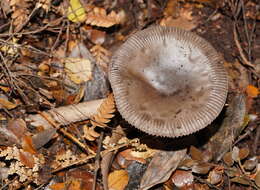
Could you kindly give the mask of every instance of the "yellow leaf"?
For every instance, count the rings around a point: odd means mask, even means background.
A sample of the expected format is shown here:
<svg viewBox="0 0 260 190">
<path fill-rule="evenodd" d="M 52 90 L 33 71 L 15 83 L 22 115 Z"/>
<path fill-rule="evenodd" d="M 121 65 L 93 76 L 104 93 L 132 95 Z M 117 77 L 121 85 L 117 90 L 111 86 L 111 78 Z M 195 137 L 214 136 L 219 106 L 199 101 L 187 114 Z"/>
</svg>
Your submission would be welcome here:
<svg viewBox="0 0 260 190">
<path fill-rule="evenodd" d="M 0 108 L 3 107 L 9 110 L 14 108 L 18 105 L 16 104 L 15 104 L 7 100 L 3 99 L 0 98 Z"/>
<path fill-rule="evenodd" d="M 85 82 L 86 82 L 92 78 L 91 66 L 91 62 L 87 59 L 75 58 L 66 58 L 65 61 L 65 65 L 66 71 L 68 74 L 68 75 L 73 82 L 77 84 L 81 84 Z"/>
<path fill-rule="evenodd" d="M 82 22 L 86 20 L 86 14 L 85 10 L 82 6 L 80 2 L 80 0 L 70 0 L 70 5 L 68 9 L 68 19 L 72 21 L 73 22 Z"/>
<path fill-rule="evenodd" d="M 247 92 L 248 96 L 254 98 L 258 96 L 259 92 L 258 88 L 256 88 L 256 87 L 252 85 L 248 85 L 246 89 L 246 94 Z"/>
<path fill-rule="evenodd" d="M 128 175 L 127 171 L 123 170 L 117 170 L 109 174 L 108 180 L 108 184 L 109 190 L 123 190 L 126 186 L 128 183 L 129 178 Z"/>
</svg>

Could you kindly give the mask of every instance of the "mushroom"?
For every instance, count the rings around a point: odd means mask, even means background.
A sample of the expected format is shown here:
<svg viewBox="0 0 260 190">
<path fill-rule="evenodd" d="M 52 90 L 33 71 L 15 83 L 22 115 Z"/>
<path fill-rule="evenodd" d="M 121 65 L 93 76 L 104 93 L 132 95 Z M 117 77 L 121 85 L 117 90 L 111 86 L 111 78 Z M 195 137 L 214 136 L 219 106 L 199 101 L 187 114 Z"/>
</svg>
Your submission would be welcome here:
<svg viewBox="0 0 260 190">
<path fill-rule="evenodd" d="M 155 26 L 133 34 L 113 55 L 109 70 L 109 78 L 118 110 L 124 119 L 133 126 L 149 134 L 158 136 L 171 137 L 178 137 L 191 134 L 207 126 L 218 116 L 222 109 L 226 100 L 228 88 L 227 75 L 223 65 L 223 60 L 212 46 L 207 41 L 193 33 L 178 28 Z"/>
</svg>

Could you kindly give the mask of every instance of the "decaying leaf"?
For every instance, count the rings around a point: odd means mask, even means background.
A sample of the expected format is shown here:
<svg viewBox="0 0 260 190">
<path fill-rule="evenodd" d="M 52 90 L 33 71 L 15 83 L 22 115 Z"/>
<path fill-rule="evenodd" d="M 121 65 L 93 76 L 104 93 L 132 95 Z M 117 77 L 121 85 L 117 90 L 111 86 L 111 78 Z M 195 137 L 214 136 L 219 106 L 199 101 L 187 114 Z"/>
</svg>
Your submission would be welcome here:
<svg viewBox="0 0 260 190">
<path fill-rule="evenodd" d="M 198 163 L 193 166 L 192 167 L 192 171 L 193 173 L 202 174 L 204 175 L 209 173 L 209 172 L 213 166 L 211 164 L 207 163 Z"/>
<path fill-rule="evenodd" d="M 232 157 L 232 152 L 227 152 L 223 157 L 223 161 L 224 161 L 226 165 L 231 166 L 234 164 L 234 161 Z"/>
<path fill-rule="evenodd" d="M 255 183 L 260 189 L 260 171 L 258 171 L 258 173 L 256 175 L 254 181 L 255 179 Z"/>
<path fill-rule="evenodd" d="M 73 82 L 77 84 L 81 84 L 91 79 L 92 77 L 91 67 L 91 63 L 88 59 L 74 58 L 66 58 L 65 61 L 65 65 L 66 71 L 68 74 L 68 75 Z"/>
<path fill-rule="evenodd" d="M 121 17 L 120 19 L 120 15 L 118 15 L 113 11 L 111 11 L 108 15 L 106 11 L 106 10 L 102 8 L 89 6 L 88 8 L 87 6 L 87 11 L 89 11 L 87 15 L 86 24 L 89 24 L 94 26 L 105 27 L 107 28 L 120 23 Z"/>
<path fill-rule="evenodd" d="M 191 146 L 190 149 L 190 154 L 193 160 L 202 161 L 203 161 L 204 157 L 202 152 L 200 150 L 193 146 Z"/>
<path fill-rule="evenodd" d="M 175 186 L 179 187 L 177 188 L 182 188 L 186 189 L 184 187 L 188 185 L 191 185 L 193 183 L 194 179 L 194 178 L 193 174 L 189 171 L 180 170 L 176 170 L 173 174 L 171 178 L 171 179 Z"/>
<path fill-rule="evenodd" d="M 26 166 L 30 168 L 33 168 L 35 163 L 34 164 L 34 159 L 33 155 L 28 152 L 20 151 L 19 153 L 19 157 L 22 163 Z"/>
<path fill-rule="evenodd" d="M 108 68 L 108 64 L 110 59 L 111 53 L 100 45 L 97 45 L 93 46 L 90 50 L 92 54 L 95 58 L 96 59 L 96 63 L 100 66 L 101 66 L 104 71 L 107 72 Z"/>
<path fill-rule="evenodd" d="M 65 185 L 67 184 L 63 183 L 55 183 L 53 184 L 52 184 L 48 187 L 52 190 L 61 190 L 65 189 Z"/>
<path fill-rule="evenodd" d="M 23 150 L 32 154 L 36 154 L 36 150 L 33 143 L 32 138 L 31 136 L 25 135 L 23 138 L 22 144 Z"/>
<path fill-rule="evenodd" d="M 22 27 L 28 18 L 29 13 L 30 3 L 28 0 L 11 0 L 10 3 L 11 8 L 13 11 L 12 15 L 11 16 L 13 20 L 13 24 L 15 28 L 15 31 L 19 31 Z"/>
<path fill-rule="evenodd" d="M 214 185 L 218 184 L 222 181 L 223 181 L 224 168 L 222 167 L 217 167 L 215 168 L 211 171 L 210 172 L 208 176 L 208 177 L 207 181 L 212 184 Z"/>
<path fill-rule="evenodd" d="M 3 107 L 9 110 L 13 109 L 13 108 L 17 107 L 17 104 L 11 102 L 5 99 L 0 98 L 0 110 L 2 106 Z"/>
<path fill-rule="evenodd" d="M 25 121 L 22 119 L 15 119 L 10 121 L 9 121 L 7 129 L 11 131 L 15 136 L 22 141 L 22 139 L 27 131 L 27 127 Z"/>
<path fill-rule="evenodd" d="M 109 174 L 108 179 L 108 184 L 109 190 L 123 190 L 126 186 L 128 183 L 128 175 L 127 171 L 123 170 L 115 170 L 115 171 Z"/>
<path fill-rule="evenodd" d="M 38 8 L 40 7 L 43 8 L 47 13 L 50 9 L 51 5 L 51 0 L 39 0 L 37 3 L 36 7 Z"/>
<path fill-rule="evenodd" d="M 174 18 L 171 16 L 166 17 L 161 20 L 160 23 L 161 26 L 170 26 L 184 29 L 189 31 L 193 29 L 198 25 L 198 21 L 196 17 L 191 16 L 192 14 L 192 10 L 188 9 L 180 9 L 180 14 L 178 18 Z"/>
<path fill-rule="evenodd" d="M 70 0 L 70 6 L 69 6 L 67 15 L 68 19 L 72 21 L 73 22 L 82 22 L 86 20 L 86 14 L 85 10 L 82 6 L 80 0 Z"/>
<path fill-rule="evenodd" d="M 155 154 L 146 171 L 144 175 L 141 182 L 140 187 L 142 190 L 146 190 L 153 186 L 164 182 L 169 179 L 169 178 L 174 170 L 175 171 L 179 164 L 183 159 L 186 154 L 187 150 L 183 149 L 184 150 L 172 151 L 160 151 Z"/>
</svg>

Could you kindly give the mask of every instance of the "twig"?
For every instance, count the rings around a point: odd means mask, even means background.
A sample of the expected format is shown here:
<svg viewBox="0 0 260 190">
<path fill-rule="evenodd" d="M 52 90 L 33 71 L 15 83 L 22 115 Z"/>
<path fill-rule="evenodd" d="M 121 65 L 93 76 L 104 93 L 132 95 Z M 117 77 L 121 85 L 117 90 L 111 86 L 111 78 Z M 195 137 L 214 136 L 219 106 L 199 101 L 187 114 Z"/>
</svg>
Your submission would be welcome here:
<svg viewBox="0 0 260 190">
<path fill-rule="evenodd" d="M 240 43 L 238 39 L 237 29 L 236 28 L 236 24 L 234 24 L 233 30 L 234 40 L 237 47 L 239 51 L 240 55 L 242 59 L 242 62 L 243 64 L 252 68 L 255 69 L 255 67 L 252 63 L 248 61 L 244 53 Z"/>
<path fill-rule="evenodd" d="M 210 183 L 205 180 L 202 179 L 196 176 L 194 176 L 195 179 L 200 182 L 208 185 L 208 186 L 217 190 L 222 190 L 220 189 L 216 186 Z"/>
<path fill-rule="evenodd" d="M 54 44 L 51 49 L 51 52 L 53 52 L 57 45 L 60 39 L 62 32 L 64 28 L 65 22 L 62 22 L 62 26 L 60 28 L 58 35 Z"/>
<path fill-rule="evenodd" d="M 61 124 L 57 123 L 50 115 L 45 112 L 40 112 L 39 114 L 55 128 L 56 128 L 58 132 L 62 133 L 62 134 L 73 142 L 77 145 L 87 153 L 89 153 L 89 152 L 93 154 L 94 152 L 91 150 L 81 142 L 75 137 L 64 129 L 62 127 L 61 129 Z M 58 112 L 57 114 L 59 114 Z"/>
<path fill-rule="evenodd" d="M 20 26 L 17 30 L 16 28 L 16 32 L 18 32 L 22 30 L 28 23 L 34 14 L 39 8 L 37 5 L 37 2 L 36 5 L 30 14 L 27 18 L 25 22 L 21 25 Z"/>
<path fill-rule="evenodd" d="M 102 142 L 104 137 L 104 131 L 102 131 L 100 135 L 98 144 L 98 148 L 95 159 L 95 166 L 94 177 L 93 181 L 92 190 L 96 190 L 97 175 L 100 168 L 100 156 L 101 158 L 100 154 L 102 146 Z"/>
<path fill-rule="evenodd" d="M 233 143 L 233 146 L 237 144 L 239 142 L 244 139 L 248 136 L 256 129 L 257 125 L 252 125 L 251 122 L 247 128 L 246 127 L 245 133 L 239 136 L 237 140 Z"/>
</svg>

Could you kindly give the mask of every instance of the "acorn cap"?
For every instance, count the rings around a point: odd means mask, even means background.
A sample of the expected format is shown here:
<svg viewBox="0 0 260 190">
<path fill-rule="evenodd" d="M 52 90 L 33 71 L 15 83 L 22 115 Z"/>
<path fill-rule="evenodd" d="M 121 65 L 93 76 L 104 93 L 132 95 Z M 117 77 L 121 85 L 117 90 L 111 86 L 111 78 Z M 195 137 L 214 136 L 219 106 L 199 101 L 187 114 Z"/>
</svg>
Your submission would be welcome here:
<svg viewBox="0 0 260 190">
<path fill-rule="evenodd" d="M 200 37 L 190 32 L 178 28 L 155 26 L 136 33 L 129 38 L 117 51 L 112 58 L 112 62 L 109 69 L 109 77 L 116 103 L 118 109 L 123 118 L 135 127 L 149 134 L 158 136 L 171 137 L 177 137 L 191 134 L 207 126 L 218 116 L 224 105 L 226 99 L 228 88 L 227 75 L 223 65 L 223 61 L 214 48 L 206 41 Z"/>
</svg>

